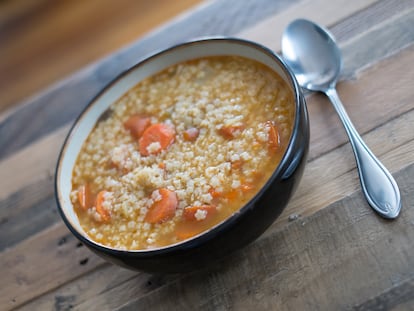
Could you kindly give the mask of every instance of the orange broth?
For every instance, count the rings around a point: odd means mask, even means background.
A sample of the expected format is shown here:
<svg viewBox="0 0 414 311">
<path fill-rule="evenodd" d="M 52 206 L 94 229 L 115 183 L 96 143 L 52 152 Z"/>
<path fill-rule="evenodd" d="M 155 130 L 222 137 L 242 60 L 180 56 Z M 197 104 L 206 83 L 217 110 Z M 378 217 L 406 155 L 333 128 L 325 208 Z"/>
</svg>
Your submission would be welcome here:
<svg viewBox="0 0 414 311">
<path fill-rule="evenodd" d="M 100 119 L 82 147 L 73 170 L 71 199 L 83 229 L 96 242 L 118 249 L 144 249 L 161 247 L 188 239 L 223 221 L 237 211 L 253 197 L 273 173 L 285 151 L 292 131 L 295 109 L 292 91 L 275 72 L 262 64 L 245 58 L 233 56 L 215 56 L 188 61 L 170 67 L 140 82 L 111 106 Z"/>
</svg>

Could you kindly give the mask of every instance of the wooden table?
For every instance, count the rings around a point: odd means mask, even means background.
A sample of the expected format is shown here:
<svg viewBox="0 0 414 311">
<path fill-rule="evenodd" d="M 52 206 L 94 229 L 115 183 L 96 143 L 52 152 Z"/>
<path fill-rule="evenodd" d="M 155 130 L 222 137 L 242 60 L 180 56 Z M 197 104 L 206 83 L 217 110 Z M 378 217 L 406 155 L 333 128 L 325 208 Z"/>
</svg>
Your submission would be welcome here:
<svg viewBox="0 0 414 311">
<path fill-rule="evenodd" d="M 414 20 L 414 0 L 341 0 L 287 1 L 258 0 L 254 1 L 218 0 L 209 2 L 128 47 L 56 84 L 9 113 L 0 115 L 0 310 L 18 309 L 29 310 L 263 310 L 414 310 Z M 195 37 L 214 34 L 238 36 L 260 42 L 279 52 L 282 31 L 289 22 L 298 17 L 306 17 L 327 26 L 337 38 L 344 56 L 344 69 L 338 91 L 356 127 L 372 150 L 394 175 L 400 187 L 403 207 L 400 217 L 394 221 L 387 221 L 379 217 L 370 209 L 361 192 L 353 155 L 345 133 L 333 109 L 322 95 L 308 94 L 307 99 L 311 125 L 311 148 L 306 170 L 300 185 L 291 202 L 280 218 L 254 243 L 204 271 L 180 275 L 158 276 L 126 270 L 110 264 L 94 255 L 71 235 L 58 215 L 54 197 L 53 178 L 57 155 L 70 125 L 96 92 L 117 74 L 156 50 Z"/>
</svg>

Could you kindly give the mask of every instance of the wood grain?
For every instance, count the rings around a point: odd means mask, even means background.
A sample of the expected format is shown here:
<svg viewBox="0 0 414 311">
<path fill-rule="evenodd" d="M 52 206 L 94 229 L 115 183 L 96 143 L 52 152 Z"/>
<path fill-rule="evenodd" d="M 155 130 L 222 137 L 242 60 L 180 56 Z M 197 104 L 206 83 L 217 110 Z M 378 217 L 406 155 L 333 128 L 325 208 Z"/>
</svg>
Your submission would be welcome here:
<svg viewBox="0 0 414 311">
<path fill-rule="evenodd" d="M 350 5 L 350 2 L 346 0 L 332 0 L 328 2 L 323 0 L 319 0 L 315 1 L 307 0 L 292 6 L 276 16 L 269 18 L 246 30 L 240 33 L 239 36 L 243 38 L 250 39 L 254 38 L 254 40 L 267 46 L 275 51 L 280 51 L 281 47 L 280 39 L 286 26 L 293 20 L 299 18 L 304 18 L 312 20 L 322 25 L 329 26 L 342 19 L 354 13 L 364 9 L 378 1 L 376 0 L 366 0 L 354 2 Z M 338 11 L 338 7 L 342 7 L 342 10 Z"/>
<path fill-rule="evenodd" d="M 0 137 L 0 146 L 9 146 L 0 162 L 0 171 L 5 178 L 0 178 L 0 264 L 2 268 L 0 282 L 0 310 L 18 309 L 25 310 L 195 310 L 414 310 L 414 304 L 414 243 L 414 183 L 414 113 L 412 79 L 414 56 L 413 32 L 414 0 L 398 0 L 347 2 L 337 0 L 327 3 L 327 11 L 319 13 L 325 3 L 315 0 L 311 6 L 309 1 L 281 2 L 273 5 L 269 20 L 240 33 L 244 21 L 253 24 L 267 14 L 252 1 L 243 6 L 234 1 L 225 2 L 218 0 L 130 47 L 72 77 L 0 120 L 0 129 L 11 129 L 10 137 Z M 221 29 L 250 36 L 274 45 L 273 35 L 283 29 L 283 22 L 296 17 L 298 13 L 306 17 L 319 16 L 339 39 L 345 61 L 344 80 L 339 83 L 338 91 L 352 119 L 368 145 L 393 174 L 400 186 L 403 208 L 401 215 L 396 221 L 383 220 L 370 209 L 361 192 L 352 152 L 336 115 L 326 99 L 319 94 L 307 94 L 311 128 L 311 144 L 310 155 L 303 178 L 289 205 L 278 220 L 254 243 L 205 270 L 181 275 L 159 276 L 125 270 L 107 263 L 93 254 L 73 237 L 56 215 L 52 186 L 54 166 L 61 143 L 75 114 L 86 103 L 81 100 L 68 108 L 68 94 L 83 86 L 76 95 L 82 99 L 92 86 L 97 88 L 123 65 L 132 61 L 132 53 L 154 47 L 171 31 L 186 29 L 166 41 L 195 34 L 208 24 L 205 32 Z M 27 123 L 30 134 L 25 133 L 19 138 L 17 125 Z M 42 114 L 40 119 L 30 122 L 29 116 L 35 112 Z M 201 23 L 190 29 L 194 17 Z M 339 5 L 346 6 L 343 10 L 332 10 Z M 201 22 L 213 20 L 217 17 L 217 24 Z M 48 123 L 57 117 L 62 123 Z M 11 141 L 16 137 L 21 140 L 15 144 Z M 214 10 L 227 9 L 225 13 Z M 234 18 L 225 21 L 224 16 Z"/>
<path fill-rule="evenodd" d="M 9 309 L 14 306 L 21 304 L 37 296 L 78 277 L 78 276 L 88 272 L 103 264 L 103 260 L 94 255 L 81 244 L 69 231 L 62 223 L 50 227 L 38 234 L 21 242 L 15 247 L 2 253 L 0 257 L 0 263 L 4 270 L 1 281 L 2 285 L 0 289 L 0 305 L 2 310 Z"/>
<path fill-rule="evenodd" d="M 412 278 L 405 281 L 400 282 L 391 289 L 383 292 L 379 295 L 364 302 L 360 304 L 353 306 L 353 309 L 358 311 L 367 310 L 409 310 L 413 307 L 414 303 L 413 295 L 414 289 L 414 281 Z"/>
<path fill-rule="evenodd" d="M 7 133 L 7 135 L 0 135 L 0 159 L 3 158 L 26 145 L 75 119 L 93 97 L 109 82 L 120 73 L 156 51 L 166 48 L 177 43 L 198 37 L 214 35 L 232 35 L 264 18 L 281 10 L 299 0 L 264 0 L 244 1 L 242 6 L 238 0 L 215 0 L 207 3 L 205 7 L 160 28 L 124 49 L 118 51 L 109 58 L 105 58 L 78 72 L 63 81 L 58 82 L 45 91 L 36 95 L 13 111 L 0 115 L 0 133 Z M 20 130 L 23 123 L 25 131 Z M 42 121 L 48 119 L 47 124 Z"/>
<path fill-rule="evenodd" d="M 183 0 L 179 1 L 157 0 L 150 1 L 120 0 L 116 1 L 100 0 L 89 0 L 85 1 L 73 0 L 53 1 L 49 0 L 33 1 L 14 0 L 0 2 L 0 35 L 2 48 L 0 54 L 0 72 L 7 73 L 0 76 L 0 112 L 14 105 L 29 96 L 64 76 L 74 72 L 87 64 L 116 50 L 137 39 L 150 30 L 183 11 L 202 2 L 199 0 Z"/>
<path fill-rule="evenodd" d="M 141 273 L 134 272 L 129 270 L 123 269 L 116 266 L 107 264 L 100 266 L 89 273 L 79 278 L 67 283 L 54 291 L 49 292 L 38 298 L 34 301 L 31 301 L 18 309 L 23 310 L 33 311 L 37 310 L 41 311 L 46 310 L 66 310 L 71 309 L 87 300 L 94 300 L 98 293 L 103 295 L 115 288 L 123 288 L 123 284 L 129 284 L 128 281 L 133 281 L 134 285 L 125 291 L 129 293 L 136 288 L 147 288 L 147 292 L 153 289 L 154 277 Z M 126 298 L 126 295 L 122 294 L 115 299 L 108 296 L 109 300 L 117 300 L 119 305 L 118 299 Z M 114 304 L 108 304 L 107 309 Z"/>
<path fill-rule="evenodd" d="M 69 130 L 69 126 L 65 126 L 56 131 L 52 134 L 44 137 L 28 146 L 24 149 L 17 152 L 12 156 L 0 162 L 0 171 L 9 177 L 6 179 L 0 179 L 0 201 L 6 198 L 13 193 L 26 186 L 36 183 L 37 181 L 47 179 L 54 175 L 55 165 L 63 142 Z M 48 161 L 43 160 L 48 159 Z"/>
</svg>

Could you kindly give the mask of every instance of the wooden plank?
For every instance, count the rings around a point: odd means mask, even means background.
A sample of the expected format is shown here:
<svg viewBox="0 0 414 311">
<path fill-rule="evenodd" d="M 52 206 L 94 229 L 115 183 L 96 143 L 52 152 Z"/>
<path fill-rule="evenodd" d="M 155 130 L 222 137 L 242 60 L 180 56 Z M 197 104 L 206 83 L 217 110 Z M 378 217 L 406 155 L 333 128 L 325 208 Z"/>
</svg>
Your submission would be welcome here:
<svg viewBox="0 0 414 311">
<path fill-rule="evenodd" d="M 67 0 L 55 1 L 51 0 L 31 1 L 14 0 L 14 1 L 0 1 L 0 33 L 1 43 L 0 72 L 9 74 L 0 77 L 0 112 L 12 106 L 42 88 L 69 74 L 96 59 L 106 55 L 138 38 L 161 23 L 194 5 L 199 4 L 202 0 L 183 0 L 179 1 L 159 0 L 148 1 L 142 0 L 120 0 L 116 2 L 109 0 L 91 0 L 85 1 Z"/>
<path fill-rule="evenodd" d="M 8 238 L 0 238 L 0 251 L 15 244 L 27 238 L 60 220 L 57 210 L 54 194 L 54 173 L 58 155 L 63 141 L 68 131 L 68 126 L 61 129 L 18 152 L 11 157 L 5 160 L 0 162 L 0 170 L 5 178 L 0 178 L 0 236 Z M 30 222 L 26 221 L 30 218 Z"/>
<path fill-rule="evenodd" d="M 49 228 L 21 242 L 13 248 L 2 252 L 0 255 L 0 265 L 2 268 L 2 276 L 0 279 L 0 310 L 6 310 L 15 307 L 29 300 L 78 277 L 79 276 L 91 271 L 105 262 L 93 254 L 82 245 L 68 230 L 61 222 L 56 225 Z"/>
<path fill-rule="evenodd" d="M 412 9 L 414 4 L 414 0 L 382 0 L 374 3 L 366 9 L 357 12 L 348 18 L 338 23 L 335 23 L 329 27 L 330 30 L 334 35 L 338 42 L 346 42 L 357 35 L 361 35 L 361 29 L 369 29 L 376 26 L 381 21 L 386 21 L 397 15 L 397 16 Z"/>
<path fill-rule="evenodd" d="M 123 284 L 131 285 L 126 281 L 130 281 L 135 285 L 124 290 L 129 291 L 139 289 L 143 292 L 148 292 L 154 289 L 158 281 L 156 277 L 142 273 L 135 272 L 113 265 L 107 264 L 101 266 L 94 270 L 86 274 L 80 278 L 68 283 L 54 291 L 48 293 L 31 301 L 17 309 L 22 310 L 32 311 L 55 310 L 69 310 L 78 305 L 86 300 L 93 299 L 97 295 L 109 291 L 113 288 L 123 288 Z M 108 306 L 112 305 L 109 302 Z M 107 297 L 111 300 L 113 298 Z"/>
<path fill-rule="evenodd" d="M 348 146 L 342 146 L 308 163 L 305 174 L 296 194 L 287 208 L 281 216 L 258 241 L 264 240 L 289 226 L 289 216 L 293 214 L 301 214 L 297 222 L 307 222 L 309 216 L 328 205 L 357 193 L 361 196 L 353 158 Z M 81 278 L 73 283 L 69 283 L 55 292 L 48 293 L 41 301 L 55 301 L 53 297 L 64 296 L 65 288 L 69 288 L 71 305 L 75 308 L 80 302 L 79 309 L 98 310 L 112 309 L 121 305 L 126 301 L 148 294 L 148 287 L 137 286 L 135 278 L 128 279 L 129 275 L 124 279 L 118 280 L 119 284 L 109 289 L 102 289 L 101 280 L 98 276 L 106 270 L 102 270 L 94 276 L 85 275 L 75 269 L 71 271 L 70 276 L 60 275 L 61 279 L 54 275 L 54 281 L 64 285 L 74 276 Z M 378 155 L 392 173 L 403 169 L 414 162 L 414 131 L 405 124 L 414 124 L 414 109 L 408 113 L 404 114 L 377 128 L 363 137 L 370 143 L 377 146 Z M 369 217 L 376 217 L 362 197 L 361 202 L 354 208 L 356 213 Z M 158 280 L 157 285 L 152 287 L 154 291 L 175 281 L 175 278 Z M 60 262 L 54 264 L 65 266 L 73 266 L 74 258 L 59 258 Z M 42 288 L 38 288 L 40 293 L 46 293 L 54 289 L 54 285 L 44 281 Z M 90 288 L 85 294 L 82 289 L 82 285 L 76 292 L 77 282 L 89 284 Z M 22 250 L 19 245 L 14 249 L 9 250 L 17 257 Z M 149 276 L 137 276 L 140 283 L 149 280 Z M 44 253 L 45 257 L 52 257 L 55 250 L 51 249 Z M 408 193 L 402 189 L 403 201 L 407 199 Z M 43 272 L 50 271 L 48 267 L 39 267 Z M 23 250 L 27 252 L 35 251 L 29 246 Z M 42 234 L 34 240 L 43 239 L 47 235 Z M 290 237 L 286 239 L 295 243 L 296 237 Z M 404 210 L 409 205 L 404 201 Z M 29 309 L 34 305 L 29 304 L 25 307 Z M 36 247 L 38 242 L 29 243 Z M 15 274 L 15 267 L 9 273 Z M 18 285 L 14 285 L 14 290 L 19 289 Z M 30 272 L 26 278 L 32 279 Z M 52 255 L 47 254 L 52 251 Z"/>
<path fill-rule="evenodd" d="M 414 9 L 410 8 L 374 27 L 368 32 L 360 34 L 353 38 L 342 47 L 343 59 L 344 68 L 342 72 L 343 77 L 351 77 L 357 71 L 375 62 L 380 59 L 389 55 L 397 53 L 414 42 L 414 31 L 412 25 L 414 25 Z M 358 44 L 361 47 L 357 52 L 355 48 Z"/>
<path fill-rule="evenodd" d="M 359 11 L 364 9 L 378 1 L 376 0 L 351 1 L 343 0 L 332 0 L 328 2 L 323 0 L 307 0 L 292 6 L 276 16 L 271 17 L 246 30 L 238 34 L 241 38 L 252 39 L 270 48 L 275 51 L 281 51 L 281 44 L 280 39 L 286 26 L 293 20 L 299 18 L 304 18 L 312 20 L 322 25 L 329 26 Z M 338 6 L 343 9 L 338 10 Z"/>
<path fill-rule="evenodd" d="M 69 130 L 69 126 L 64 126 L 53 133 L 34 143 L 27 148 L 15 153 L 10 157 L 0 162 L 0 170 L 7 178 L 0 179 L 0 202 L 20 189 L 30 185 L 36 183 L 40 180 L 49 179 L 54 176 L 57 159 L 64 140 Z"/>
<path fill-rule="evenodd" d="M 56 201 L 54 195 L 54 188 L 52 180 L 42 180 L 21 190 L 4 201 L 0 203 L 0 237 L 0 252 L 16 244 L 61 220 L 61 218 L 56 207 Z"/>
<path fill-rule="evenodd" d="M 213 35 L 232 35 L 266 17 L 284 9 L 299 0 L 265 0 L 247 1 L 240 5 L 238 0 L 215 0 L 186 16 L 177 19 L 154 31 L 135 43 L 105 59 L 99 61 L 63 81 L 58 82 L 43 93 L 36 95 L 12 113 L 7 113 L 0 117 L 0 133 L 9 133 L 0 137 L 0 158 L 4 158 L 17 150 L 69 122 L 73 121 L 99 90 L 120 73 L 155 51 L 166 48 L 179 42 L 186 41 L 192 38 Z M 25 131 L 21 130 L 23 124 Z"/>
<path fill-rule="evenodd" d="M 165 310 L 174 306 L 184 310 L 320 310 L 344 310 L 363 304 L 367 297 L 373 297 L 377 292 L 390 291 L 402 284 L 412 284 L 414 277 L 412 270 L 414 263 L 414 228 L 412 224 L 414 217 L 414 209 L 405 209 L 398 220 L 389 222 L 364 211 L 360 208 L 364 201 L 362 193 L 358 192 L 335 203 L 305 220 L 293 222 L 283 230 L 276 232 L 254 243 L 241 252 L 235 254 L 212 269 L 186 276 L 178 281 L 164 286 L 148 295 L 137 297 L 134 302 L 130 300 L 117 310 Z M 396 174 L 397 182 L 402 185 L 403 201 L 404 206 L 413 206 L 414 196 L 406 194 L 414 193 L 414 185 L 410 182 L 414 177 L 414 164 Z M 404 293 L 405 300 L 391 302 L 396 306 L 414 307 L 414 291 Z M 80 311 L 90 305 L 84 304 L 73 308 Z"/>
<path fill-rule="evenodd" d="M 396 285 L 377 296 L 352 307 L 355 311 L 371 310 L 411 310 L 414 305 L 414 299 L 413 295 L 414 291 L 414 279 L 409 279 L 411 280 L 404 281 Z"/>
</svg>

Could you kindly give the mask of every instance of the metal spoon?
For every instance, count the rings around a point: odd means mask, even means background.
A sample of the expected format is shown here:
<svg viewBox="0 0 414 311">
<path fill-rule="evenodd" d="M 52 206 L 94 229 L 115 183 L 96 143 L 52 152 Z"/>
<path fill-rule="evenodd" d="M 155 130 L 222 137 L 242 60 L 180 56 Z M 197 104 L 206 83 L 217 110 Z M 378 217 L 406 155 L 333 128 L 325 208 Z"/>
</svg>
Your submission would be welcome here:
<svg viewBox="0 0 414 311">
<path fill-rule="evenodd" d="M 329 97 L 343 124 L 348 135 L 355 156 L 363 192 L 370 206 L 382 217 L 392 219 L 397 217 L 401 209 L 400 193 L 397 184 L 392 176 L 365 144 L 350 120 L 339 98 L 335 88 L 342 66 L 340 51 L 332 35 L 324 28 L 308 20 L 298 19 L 287 26 L 282 38 L 282 51 L 284 59 L 293 71 L 300 85 L 309 90 L 323 92 Z"/>
</svg>

